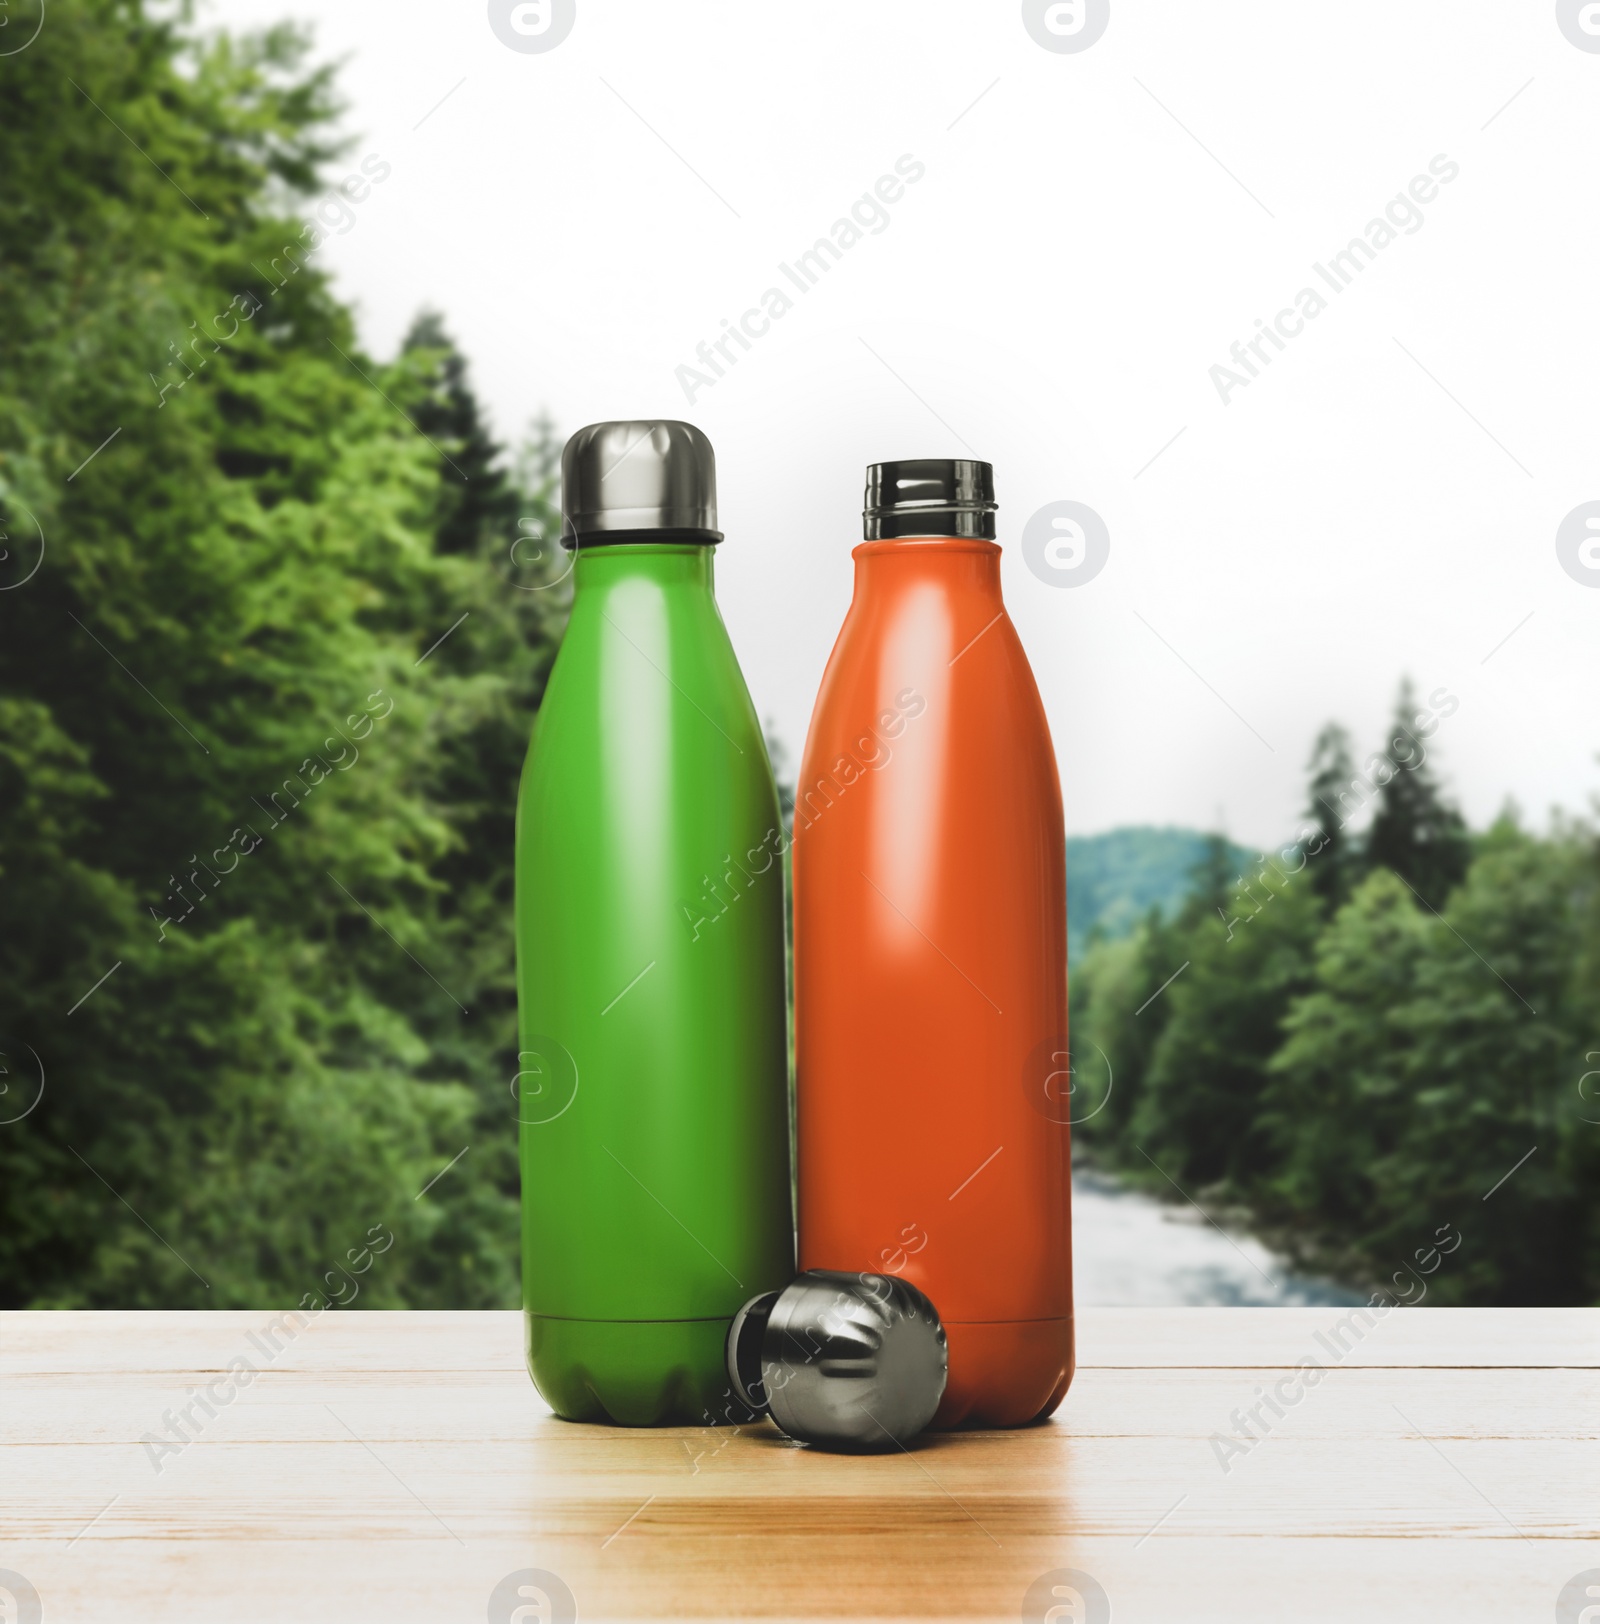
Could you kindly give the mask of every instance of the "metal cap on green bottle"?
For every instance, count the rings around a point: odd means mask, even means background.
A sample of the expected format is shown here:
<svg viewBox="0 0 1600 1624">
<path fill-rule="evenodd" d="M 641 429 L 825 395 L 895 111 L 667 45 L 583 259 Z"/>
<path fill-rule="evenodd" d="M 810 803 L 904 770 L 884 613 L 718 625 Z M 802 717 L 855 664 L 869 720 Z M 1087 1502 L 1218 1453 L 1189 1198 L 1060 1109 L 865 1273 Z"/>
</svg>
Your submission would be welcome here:
<svg viewBox="0 0 1600 1624">
<path fill-rule="evenodd" d="M 568 550 L 629 542 L 673 540 L 714 544 L 724 539 L 717 525 L 715 456 L 708 438 L 690 423 L 673 420 L 628 420 L 597 423 L 581 428 L 567 441 L 562 454 L 562 543 Z"/>
<path fill-rule="evenodd" d="M 920 1290 L 898 1276 L 814 1270 L 800 1274 L 785 1289 L 752 1298 L 732 1320 L 726 1344 L 726 1360 L 733 1393 L 755 1413 L 768 1415 L 787 1435 L 800 1441 L 844 1451 L 875 1450 L 903 1444 L 929 1425 L 944 1394 L 948 1372 L 948 1341 L 933 1304 Z"/>
</svg>

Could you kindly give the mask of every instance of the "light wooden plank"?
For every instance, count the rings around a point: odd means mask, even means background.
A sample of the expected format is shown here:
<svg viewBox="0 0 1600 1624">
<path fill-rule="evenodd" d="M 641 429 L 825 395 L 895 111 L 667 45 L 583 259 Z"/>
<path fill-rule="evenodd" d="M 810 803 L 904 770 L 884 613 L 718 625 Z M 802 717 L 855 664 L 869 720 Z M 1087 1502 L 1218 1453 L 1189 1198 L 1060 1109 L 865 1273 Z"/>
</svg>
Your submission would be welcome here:
<svg viewBox="0 0 1600 1624">
<path fill-rule="evenodd" d="M 1506 1310 L 1419 1307 L 1393 1309 L 1382 1315 L 1340 1307 L 1276 1308 L 1083 1309 L 1079 1316 L 1079 1368 L 1122 1367 L 1278 1366 L 1308 1356 L 1329 1360 L 1328 1340 L 1347 1349 L 1342 1362 L 1350 1365 L 1533 1368 L 1573 1365 L 1600 1369 L 1600 1308 Z"/>
<path fill-rule="evenodd" d="M 379 1398 L 381 1435 L 502 1441 L 530 1435 L 550 1414 L 520 1371 L 507 1374 L 426 1372 L 414 1377 L 394 1372 L 267 1372 L 223 1411 L 217 1426 L 245 1428 L 264 1441 L 298 1427 L 294 1411 L 308 1404 L 336 1404 L 354 1396 Z M 1207 1416 L 1220 1428 L 1235 1406 L 1247 1410 L 1293 1372 L 1289 1369 L 1221 1367 L 1086 1371 L 1062 1407 L 1075 1436 L 1171 1435 Z M 126 1442 L 158 1424 L 163 1409 L 180 1404 L 204 1372 L 159 1372 L 14 1375 L 3 1379 L 7 1403 L 0 1417 L 0 1442 L 42 1442 L 62 1425 L 62 1405 L 68 1403 L 76 1442 Z M 1600 1370 L 1557 1368 L 1506 1380 L 1510 1373 L 1448 1368 L 1431 1370 L 1426 1386 L 1473 1436 L 1594 1438 L 1600 1433 Z M 1370 1405 L 1393 1417 L 1383 1397 L 1393 1384 L 1387 1367 L 1354 1367 L 1333 1372 L 1315 1389 L 1298 1386 L 1282 1394 L 1287 1424 L 1325 1428 L 1340 1436 L 1367 1426 Z M 642 1435 L 626 1429 L 600 1429 L 597 1437 L 634 1438 Z M 1261 1420 L 1278 1422 L 1264 1403 Z M 966 1438 L 1014 1435 L 970 1432 Z"/>
<path fill-rule="evenodd" d="M 524 1371 L 520 1312 L 380 1311 L 330 1310 L 298 1327 L 292 1319 L 283 1332 L 272 1329 L 292 1310 L 266 1310 L 207 1312 L 116 1311 L 60 1313 L 0 1312 L 0 1378 L 21 1371 L 222 1370 L 233 1356 L 264 1359 L 251 1334 L 280 1344 L 275 1363 L 291 1369 L 442 1371 Z"/>
<path fill-rule="evenodd" d="M 1085 1366 L 1055 1423 L 1037 1429 L 928 1438 L 911 1452 L 852 1459 L 795 1447 L 769 1428 L 631 1430 L 562 1424 L 540 1403 L 521 1366 L 519 1315 L 330 1314 L 262 1362 L 258 1381 L 206 1418 L 195 1442 L 155 1464 L 140 1439 L 242 1349 L 271 1315 L 0 1315 L 0 1566 L 24 1571 L 49 1599 L 47 1618 L 380 1620 L 482 1619 L 493 1583 L 519 1566 L 553 1569 L 578 1593 L 583 1617 L 1017 1617 L 1027 1585 L 1056 1566 L 1087 1568 L 1113 1596 L 1118 1624 L 1142 1619 L 1550 1618 L 1559 1585 L 1600 1560 L 1592 1485 L 1600 1396 L 1592 1311 L 1417 1311 L 1380 1324 L 1274 1415 L 1260 1400 L 1341 1316 L 1332 1310 L 1084 1310 Z M 1214 1439 L 1254 1406 L 1259 1442 L 1222 1462 Z M 1549 1369 L 1479 1363 L 1485 1351 L 1546 1358 Z"/>
<path fill-rule="evenodd" d="M 1550 1624 L 1560 1586 L 1596 1561 L 1593 1545 L 1547 1543 L 1531 1551 L 1513 1541 L 1454 1539 L 1444 1548 L 1416 1541 L 1262 1540 L 1219 1543 L 1209 1537 L 1161 1536 L 1142 1544 L 1086 1536 L 1014 1538 L 998 1550 L 931 1524 L 912 1532 L 836 1532 L 824 1548 L 809 1540 L 737 1535 L 707 1533 L 690 1540 L 636 1523 L 608 1547 L 562 1545 L 534 1536 L 461 1548 L 448 1541 L 309 1540 L 276 1544 L 202 1542 L 163 1548 L 158 1563 L 135 1540 L 83 1542 L 71 1553 L 24 1551 L 16 1555 L 49 1601 L 46 1621 L 113 1618 L 120 1624 L 275 1624 L 290 1617 L 299 1624 L 481 1624 L 493 1585 L 513 1570 L 536 1567 L 558 1572 L 575 1591 L 582 1621 L 649 1618 L 924 1619 L 1018 1620 L 1024 1595 L 1038 1577 L 1065 1566 L 1095 1575 L 1112 1600 L 1114 1624 L 1461 1624 L 1462 1619 Z"/>
<path fill-rule="evenodd" d="M 1368 1326 L 1344 1308 L 1088 1308 L 1077 1316 L 1080 1369 L 1284 1365 L 1318 1352 L 1318 1335 L 1346 1344 L 1348 1364 L 1522 1368 L 1569 1366 L 1600 1368 L 1600 1308 L 1502 1310 L 1399 1308 Z M 253 1357 L 248 1336 L 274 1324 L 279 1310 L 212 1313 L 35 1314 L 0 1311 L 0 1375 L 21 1370 L 221 1369 L 235 1353 Z M 326 1313 L 285 1345 L 280 1360 L 295 1369 L 521 1370 L 521 1315 L 515 1312 L 480 1313 L 347 1311 Z M 404 1354 L 386 1367 L 372 1342 L 395 1340 L 404 1332 Z"/>
</svg>

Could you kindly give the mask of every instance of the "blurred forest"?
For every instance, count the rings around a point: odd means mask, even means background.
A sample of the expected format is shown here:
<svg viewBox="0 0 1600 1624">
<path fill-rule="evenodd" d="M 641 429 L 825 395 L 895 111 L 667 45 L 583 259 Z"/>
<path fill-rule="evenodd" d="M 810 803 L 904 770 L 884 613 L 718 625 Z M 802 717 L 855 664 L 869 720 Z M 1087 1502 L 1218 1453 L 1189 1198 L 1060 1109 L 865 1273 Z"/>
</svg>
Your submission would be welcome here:
<svg viewBox="0 0 1600 1624">
<path fill-rule="evenodd" d="M 1600 856 L 1592 828 L 1560 821 L 1546 837 L 1525 831 L 1510 807 L 1485 834 L 1473 835 L 1442 794 L 1430 756 L 1458 702 L 1441 689 L 1422 702 L 1403 684 L 1387 741 L 1358 767 L 1343 729 L 1330 724 L 1316 740 L 1304 820 L 1290 842 L 1240 868 L 1230 844 L 1216 836 L 1175 916 L 1156 908 L 1121 940 L 1098 931 L 1071 969 L 1073 1121 L 1083 1151 L 1158 1195 L 1235 1211 L 1299 1264 L 1411 1301 L 1422 1283 L 1432 1304 L 1558 1305 L 1600 1301 L 1600 1088 Z M 1444 1225 L 1463 1241 L 1443 1266 L 1430 1247 Z"/>
<path fill-rule="evenodd" d="M 312 1291 L 369 1306 L 513 1307 L 518 1299 L 510 860 L 516 778 L 568 604 L 551 508 L 557 447 L 545 423 L 512 455 L 491 441 L 445 326 L 424 314 L 392 362 L 367 356 L 317 261 L 323 235 L 353 221 L 389 166 L 339 140 L 336 89 L 292 31 L 205 40 L 135 0 L 60 0 L 32 48 L 0 60 L 0 286 L 0 898 L 0 1307 L 229 1307 L 295 1303 Z M 1432 1281 L 1431 1301 L 1564 1304 L 1598 1298 L 1600 897 L 1594 833 L 1575 822 L 1533 835 L 1508 814 L 1484 834 L 1469 832 L 1441 794 L 1429 753 L 1454 700 L 1404 692 L 1386 745 L 1359 768 L 1337 727 L 1318 739 L 1304 828 L 1259 861 L 1177 830 L 1072 843 L 1074 1112 L 1088 1154 L 1154 1190 L 1242 1210 L 1294 1255 L 1355 1282 L 1384 1282 L 1448 1223 L 1464 1240 Z"/>
<path fill-rule="evenodd" d="M 508 1083 L 516 1069 L 510 870 L 515 783 L 564 612 L 559 563 L 546 558 L 555 447 L 538 432 L 513 470 L 486 436 L 463 369 L 438 321 L 424 317 L 392 364 L 367 357 L 318 265 L 317 245 L 388 172 L 380 157 L 356 165 L 335 137 L 335 90 L 292 32 L 199 43 L 134 0 L 63 0 L 31 49 L 0 61 L 0 236 L 7 315 L 0 332 L 0 730 L 0 1305 L 225 1307 L 300 1300 L 382 1226 L 396 1238 L 357 1281 L 362 1306 L 514 1306 L 518 1290 L 517 1185 Z"/>
</svg>

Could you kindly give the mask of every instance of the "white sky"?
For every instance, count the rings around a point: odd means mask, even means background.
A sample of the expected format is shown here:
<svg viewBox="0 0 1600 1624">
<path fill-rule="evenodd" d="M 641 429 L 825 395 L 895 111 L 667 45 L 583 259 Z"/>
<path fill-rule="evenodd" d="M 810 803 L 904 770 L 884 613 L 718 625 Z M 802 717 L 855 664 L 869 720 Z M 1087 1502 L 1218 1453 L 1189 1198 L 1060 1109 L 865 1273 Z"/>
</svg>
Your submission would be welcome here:
<svg viewBox="0 0 1600 1624">
<path fill-rule="evenodd" d="M 717 447 L 724 531 L 718 594 L 756 702 L 797 756 L 824 664 L 849 600 L 864 465 L 892 457 L 976 454 L 996 464 L 1006 596 L 1049 708 L 1074 834 L 1131 822 L 1224 823 L 1236 838 L 1267 844 L 1292 827 L 1312 735 L 1332 715 L 1376 747 L 1402 670 L 1461 701 L 1436 738 L 1436 760 L 1476 825 L 1512 793 L 1539 823 L 1552 803 L 1583 810 L 1600 787 L 1592 684 L 1600 661 L 1600 595 L 1566 576 L 1554 548 L 1559 521 L 1600 494 L 1600 327 L 1594 318 L 1600 246 L 1600 58 L 1567 42 L 1548 3 L 1351 1 L 1338 6 L 1114 0 L 1106 35 L 1082 54 L 1053 54 L 1032 42 L 1013 3 L 942 0 L 796 5 L 580 0 L 572 35 L 547 55 L 502 46 L 475 0 L 210 0 L 208 20 L 235 27 L 313 16 L 322 56 L 342 56 L 356 158 L 378 152 L 393 169 L 320 256 L 358 310 L 364 343 L 387 358 L 420 306 L 442 309 L 502 438 L 548 407 L 563 434 L 596 418 L 687 416 Z M 688 406 L 673 370 L 783 278 L 778 273 L 909 152 L 927 174 L 726 377 Z M 1111 561 L 1094 581 L 1067 591 L 1037 581 L 1015 545 L 1030 514 L 1063 498 L 1087 504 L 1110 526 Z M 1342 296 L 1314 274 L 1440 154 L 1461 171 Z M 1308 286 L 1330 307 L 1225 406 L 1207 373 Z"/>
</svg>

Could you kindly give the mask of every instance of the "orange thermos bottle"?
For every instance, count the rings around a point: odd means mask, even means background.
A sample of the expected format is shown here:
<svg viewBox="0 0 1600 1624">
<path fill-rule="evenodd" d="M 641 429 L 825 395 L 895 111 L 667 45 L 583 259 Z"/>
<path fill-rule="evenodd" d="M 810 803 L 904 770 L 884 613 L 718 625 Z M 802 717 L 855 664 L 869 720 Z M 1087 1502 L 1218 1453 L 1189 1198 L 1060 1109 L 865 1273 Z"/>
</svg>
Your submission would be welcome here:
<svg viewBox="0 0 1600 1624">
<path fill-rule="evenodd" d="M 978 461 L 886 462 L 868 469 L 864 544 L 855 549 L 855 596 L 822 680 L 797 787 L 793 852 L 800 1268 L 897 1274 L 931 1297 L 948 1334 L 949 1380 L 934 1426 L 1019 1426 L 1052 1413 L 1073 1376 L 1064 821 L 1057 769 L 1045 714 L 1028 662 L 1002 602 L 991 467 Z"/>
</svg>

